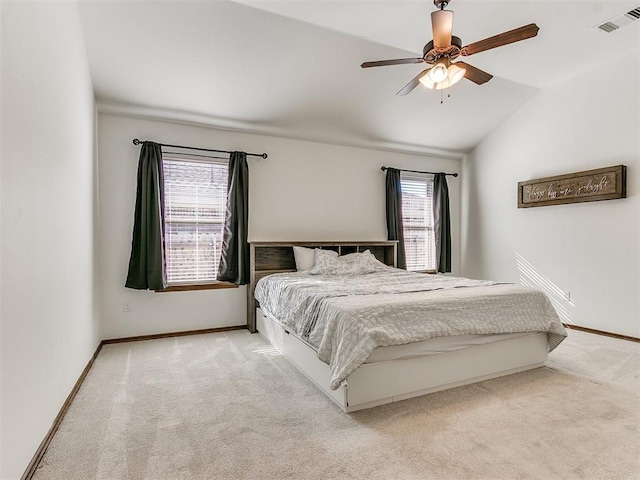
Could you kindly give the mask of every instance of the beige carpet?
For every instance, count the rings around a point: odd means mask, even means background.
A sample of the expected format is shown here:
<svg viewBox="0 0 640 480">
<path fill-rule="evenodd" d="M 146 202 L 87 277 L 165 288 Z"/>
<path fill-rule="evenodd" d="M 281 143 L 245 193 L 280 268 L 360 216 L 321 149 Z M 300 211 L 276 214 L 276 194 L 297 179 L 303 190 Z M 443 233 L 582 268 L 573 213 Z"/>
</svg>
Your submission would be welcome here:
<svg viewBox="0 0 640 480">
<path fill-rule="evenodd" d="M 595 479 L 640 479 L 640 344 L 572 331 L 568 340 L 551 354 L 548 367 L 350 414 L 343 413 L 258 335 L 240 331 L 105 346 L 69 411 L 35 475 L 35 480 L 142 479 Z"/>
</svg>

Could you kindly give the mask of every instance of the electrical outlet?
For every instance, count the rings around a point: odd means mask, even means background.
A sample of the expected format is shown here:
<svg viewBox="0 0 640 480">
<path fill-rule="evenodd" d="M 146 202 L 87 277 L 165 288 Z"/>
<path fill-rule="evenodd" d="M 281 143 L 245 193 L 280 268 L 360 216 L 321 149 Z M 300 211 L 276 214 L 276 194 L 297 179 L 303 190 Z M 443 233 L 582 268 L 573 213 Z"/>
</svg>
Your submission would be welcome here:
<svg viewBox="0 0 640 480">
<path fill-rule="evenodd" d="M 128 313 L 132 311 L 132 307 L 131 302 L 130 300 L 123 300 L 122 306 L 123 312 Z"/>
</svg>

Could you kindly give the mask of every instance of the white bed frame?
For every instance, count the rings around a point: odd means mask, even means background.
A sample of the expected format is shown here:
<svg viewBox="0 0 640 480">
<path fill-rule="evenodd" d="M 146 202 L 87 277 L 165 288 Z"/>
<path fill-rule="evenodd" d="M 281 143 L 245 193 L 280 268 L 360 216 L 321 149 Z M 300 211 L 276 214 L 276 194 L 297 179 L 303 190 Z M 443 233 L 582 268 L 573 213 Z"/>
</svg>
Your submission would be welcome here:
<svg viewBox="0 0 640 480">
<path fill-rule="evenodd" d="M 455 387 L 515 373 L 543 366 L 547 358 L 547 334 L 543 333 L 474 346 L 450 352 L 398 360 L 364 364 L 350 374 L 338 390 L 330 390 L 329 385 L 330 373 L 329 366 L 317 358 L 316 351 L 307 344 L 264 315 L 261 310 L 256 309 L 256 329 L 296 367 L 344 411 L 348 413 Z"/>
<path fill-rule="evenodd" d="M 546 363 L 548 349 L 546 333 L 518 337 L 487 344 L 477 345 L 454 351 L 432 355 L 364 364 L 351 373 L 338 390 L 330 390 L 329 385 L 330 373 L 329 366 L 317 358 L 316 350 L 264 314 L 249 297 L 249 306 L 252 310 L 248 321 L 250 330 L 259 332 L 296 367 L 345 412 L 352 412 L 451 388 L 541 367 Z M 248 293 L 253 296 L 257 274 L 254 249 L 263 245 L 271 249 L 274 243 L 252 244 L 252 283 Z M 302 244 L 289 242 L 289 246 Z M 390 242 L 380 242 L 387 246 Z M 301 245 L 310 245 L 307 241 Z"/>
</svg>

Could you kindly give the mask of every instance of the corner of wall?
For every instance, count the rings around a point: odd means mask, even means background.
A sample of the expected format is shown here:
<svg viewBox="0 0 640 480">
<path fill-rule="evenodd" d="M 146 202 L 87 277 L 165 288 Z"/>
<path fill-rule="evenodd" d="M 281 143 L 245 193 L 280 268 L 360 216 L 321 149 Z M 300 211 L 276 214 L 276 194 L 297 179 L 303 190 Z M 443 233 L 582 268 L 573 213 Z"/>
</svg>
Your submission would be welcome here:
<svg viewBox="0 0 640 480">
<path fill-rule="evenodd" d="M 101 271 L 100 252 L 101 248 L 100 235 L 100 202 L 99 179 L 99 148 L 98 125 L 99 118 L 97 105 L 94 101 L 94 114 L 93 143 L 94 147 L 93 158 L 93 259 L 93 322 L 95 335 L 94 342 L 97 348 L 101 340 L 105 338 L 102 328 L 101 315 Z"/>
<path fill-rule="evenodd" d="M 477 172 L 476 147 L 466 154 L 462 161 L 462 170 L 461 203 L 462 208 L 460 233 L 461 241 L 461 268 L 463 276 L 473 278 L 482 278 L 482 255 L 480 255 L 480 237 L 478 234 L 478 225 L 480 221 L 481 207 L 478 196 L 477 185 Z"/>
<path fill-rule="evenodd" d="M 0 105 L 3 105 L 3 71 L 2 67 L 3 51 L 2 46 L 7 43 L 3 40 L 4 34 L 4 27 L 3 6 L 4 2 L 0 1 Z M 2 203 L 2 165 L 3 151 L 2 146 L 4 145 L 3 138 L 3 132 L 2 111 L 0 108 L 0 219 L 1 221 Z M 2 342 L 0 341 L 0 412 L 2 412 L 3 385 L 2 364 L 3 353 L 2 348 Z M 0 339 L 3 337 L 2 330 L 3 330 L 2 313 L 2 283 L 0 274 Z M 3 471 L 3 451 L 2 435 L 0 435 L 0 479 Z M 2 270 L 2 223 L 0 220 L 0 273 Z M 0 431 L 3 431 L 2 416 L 0 413 Z"/>
</svg>

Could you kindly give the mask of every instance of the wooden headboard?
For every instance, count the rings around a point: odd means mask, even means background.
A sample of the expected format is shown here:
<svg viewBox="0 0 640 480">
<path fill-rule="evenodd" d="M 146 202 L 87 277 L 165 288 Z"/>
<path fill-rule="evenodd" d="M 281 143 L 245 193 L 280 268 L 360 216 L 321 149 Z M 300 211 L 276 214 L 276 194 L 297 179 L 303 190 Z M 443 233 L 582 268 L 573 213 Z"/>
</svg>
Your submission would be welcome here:
<svg viewBox="0 0 640 480">
<path fill-rule="evenodd" d="M 380 261 L 390 266 L 396 266 L 397 254 L 397 241 L 373 241 L 351 242 L 250 242 L 250 281 L 247 292 L 247 328 L 252 332 L 256 332 L 255 317 L 256 301 L 254 295 L 256 282 L 264 276 L 276 273 L 296 271 L 295 260 L 292 246 L 300 246 L 310 248 L 318 248 L 334 250 L 341 255 L 368 250 Z"/>
</svg>

